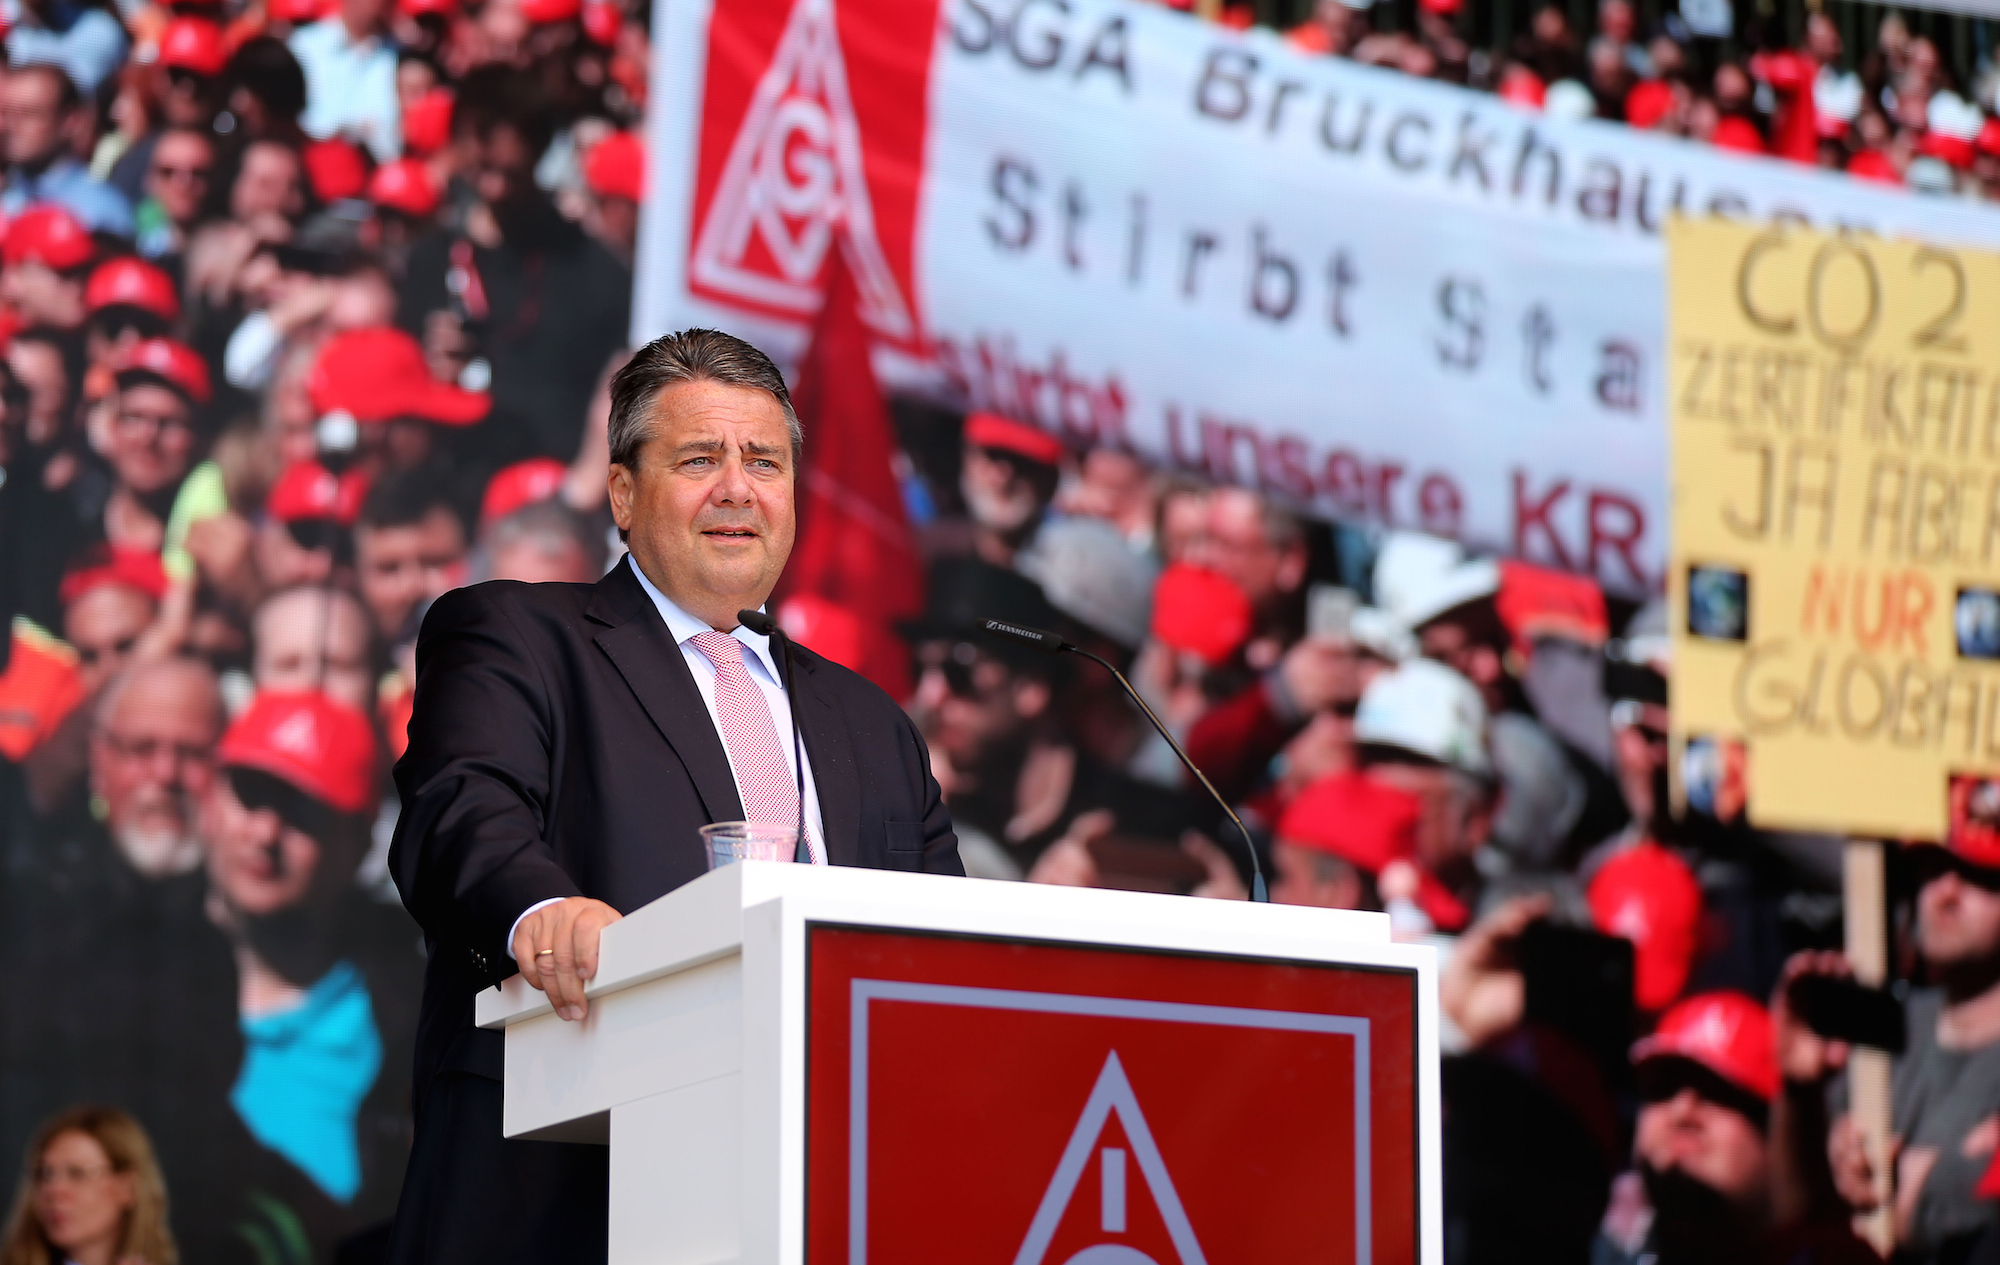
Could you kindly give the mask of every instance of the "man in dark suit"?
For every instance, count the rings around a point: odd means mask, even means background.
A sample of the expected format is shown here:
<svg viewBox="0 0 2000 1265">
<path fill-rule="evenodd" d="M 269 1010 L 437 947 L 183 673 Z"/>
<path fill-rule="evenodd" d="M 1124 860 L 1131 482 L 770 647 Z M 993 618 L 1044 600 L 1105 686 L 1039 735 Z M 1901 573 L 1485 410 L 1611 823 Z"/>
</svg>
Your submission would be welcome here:
<svg viewBox="0 0 2000 1265">
<path fill-rule="evenodd" d="M 610 502 L 632 554 L 595 585 L 490 583 L 445 594 L 423 623 L 409 749 L 395 771 L 404 804 L 390 863 L 405 902 L 425 931 L 430 955 L 416 1054 L 416 1134 L 390 1259 L 400 1262 L 602 1261 L 606 1255 L 607 1150 L 501 1137 L 502 1034 L 473 1027 L 474 995 L 520 968 L 568 1020 L 582 1020 L 602 928 L 707 870 L 700 825 L 742 819 L 792 826 L 802 810 L 795 777 L 804 779 L 802 860 L 961 875 L 956 839 L 921 737 L 894 701 L 861 677 L 801 648 L 794 651 L 793 701 L 767 640 L 739 626 L 738 612 L 766 602 L 792 549 L 799 428 L 781 375 L 759 351 L 728 335 L 693 329 L 645 346 L 612 382 Z M 793 769 L 790 703 L 796 701 L 805 768 Z"/>
</svg>

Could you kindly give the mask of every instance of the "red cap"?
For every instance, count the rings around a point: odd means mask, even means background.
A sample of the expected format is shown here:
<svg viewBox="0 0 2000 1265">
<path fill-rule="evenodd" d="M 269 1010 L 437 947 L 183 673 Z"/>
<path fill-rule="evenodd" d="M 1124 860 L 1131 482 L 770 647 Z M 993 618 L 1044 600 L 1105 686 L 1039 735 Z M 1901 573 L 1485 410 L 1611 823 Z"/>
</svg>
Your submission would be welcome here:
<svg viewBox="0 0 2000 1265">
<path fill-rule="evenodd" d="M 157 61 L 163 66 L 207 77 L 219 76 L 227 65 L 228 57 L 221 27 L 211 20 L 191 17 L 177 17 L 170 21 L 160 37 Z"/>
<path fill-rule="evenodd" d="M 111 546 L 100 546 L 90 552 L 64 575 L 58 590 L 59 604 L 67 607 L 91 591 L 106 585 L 122 585 L 140 591 L 156 603 L 164 599 L 168 588 L 168 578 L 158 554 L 148 550 Z"/>
<path fill-rule="evenodd" d="M 402 119 L 405 150 L 413 155 L 427 155 L 442 149 L 449 141 L 455 95 L 447 88 L 434 88 L 406 109 Z"/>
<path fill-rule="evenodd" d="M 284 22 L 296 26 L 309 24 L 319 20 L 330 12 L 329 6 L 322 0 L 268 0 L 267 12 L 271 20 Z"/>
<path fill-rule="evenodd" d="M 1518 648 L 1525 653 L 1539 637 L 1552 634 L 1592 647 L 1601 646 L 1609 637 L 1609 618 L 1602 588 L 1588 578 L 1523 563 L 1501 561 L 1499 590 L 1495 596 L 1496 611 Z"/>
<path fill-rule="evenodd" d="M 1525 66 L 1517 64 L 1509 66 L 1503 74 L 1498 90 L 1498 95 L 1503 101 L 1520 108 L 1539 110 L 1543 107 L 1546 95 L 1546 86 L 1539 76 Z"/>
<path fill-rule="evenodd" d="M 1374 876 L 1393 861 L 1414 859 L 1416 852 L 1416 831 L 1423 812 L 1422 802 L 1412 794 L 1355 773 L 1341 773 L 1316 781 L 1296 796 L 1279 819 L 1276 833 L 1279 840 L 1333 855 Z"/>
<path fill-rule="evenodd" d="M 295 462 L 285 470 L 271 490 L 266 502 L 266 510 L 277 521 L 288 523 L 297 521 L 326 520 L 350 526 L 356 521 L 368 488 L 368 480 L 360 470 L 351 470 L 342 476 L 336 476 L 316 461 Z"/>
<path fill-rule="evenodd" d="M 1460 12 L 1463 6 L 1463 0 L 1419 0 L 1419 8 L 1425 12 L 1442 16 L 1448 16 L 1455 15 Z"/>
<path fill-rule="evenodd" d="M 528 459 L 502 469 L 491 478 L 483 495 L 479 519 L 482 526 L 529 505 L 548 500 L 557 493 L 568 474 L 568 468 L 557 459 L 542 457 Z"/>
<path fill-rule="evenodd" d="M 1919 146 L 1920 154 L 1942 160 L 1956 169 L 1963 170 L 1971 166 L 1976 152 L 1975 141 L 1938 131 L 1932 131 L 1925 134 Z"/>
<path fill-rule="evenodd" d="M 280 778 L 336 810 L 350 814 L 368 813 L 376 803 L 377 750 L 374 731 L 366 715 L 319 693 L 260 693 L 226 732 L 216 752 L 221 766 L 258 770 Z"/>
<path fill-rule="evenodd" d="M 1218 573 L 1183 563 L 1174 563 L 1163 570 L 1155 586 L 1151 627 L 1153 637 L 1175 650 L 1194 654 L 1212 668 L 1228 662 L 1248 639 L 1253 626 L 1253 611 L 1249 599 L 1235 583 Z"/>
<path fill-rule="evenodd" d="M 1991 157 L 2000 157 L 2000 119 L 1987 119 L 1973 142 L 1977 151 Z"/>
<path fill-rule="evenodd" d="M 1661 80 L 1645 80 L 1635 85 L 1627 95 L 1624 106 L 1627 123 L 1635 128 L 1652 129 L 1671 112 L 1674 102 L 1674 94 L 1671 85 Z"/>
<path fill-rule="evenodd" d="M 965 442 L 976 446 L 1004 451 L 1045 465 L 1060 465 L 1066 451 L 1061 442 L 1038 427 L 993 413 L 974 413 L 965 420 L 963 434 Z"/>
<path fill-rule="evenodd" d="M 1698 946 L 1703 908 L 1702 893 L 1695 875 L 1678 856 L 1653 842 L 1643 842 L 1607 860 L 1590 882 L 1587 899 L 1598 931 L 1632 941 L 1635 955 L 1635 999 L 1640 1009 L 1653 1014 L 1663 1010 L 1679 997 L 1686 984 Z"/>
<path fill-rule="evenodd" d="M 181 314 L 180 301 L 172 278 L 164 271 L 138 258 L 127 256 L 111 260 L 98 267 L 91 276 L 85 290 L 84 300 L 87 311 L 95 313 L 112 306 L 129 306 L 149 312 L 171 323 L 178 320 Z"/>
<path fill-rule="evenodd" d="M 334 138 L 309 142 L 303 149 L 301 158 L 313 191 L 322 202 L 331 203 L 361 196 L 369 185 L 367 164 L 359 149 L 345 140 Z"/>
<path fill-rule="evenodd" d="M 96 253 L 95 244 L 85 226 L 68 210 L 52 204 L 39 204 L 27 209 L 7 227 L 4 245 L 0 245 L 0 261 L 9 266 L 32 261 L 58 271 L 69 271 L 88 263 Z"/>
<path fill-rule="evenodd" d="M 581 7 L 581 0 L 521 0 L 520 10 L 524 18 L 532 24 L 543 25 L 566 21 L 578 17 Z"/>
<path fill-rule="evenodd" d="M 643 200 L 645 153 L 641 139 L 630 131 L 620 131 L 612 134 L 592 148 L 585 157 L 583 167 L 586 183 L 592 192 L 601 197 L 620 197 L 636 202 Z"/>
<path fill-rule="evenodd" d="M 195 404 L 207 405 L 212 397 L 210 378 L 206 364 L 196 352 L 179 342 L 164 338 L 153 338 L 140 343 L 134 347 L 119 369 L 117 377 L 121 386 L 128 384 L 128 379 L 159 381 L 180 393 Z"/>
<path fill-rule="evenodd" d="M 400 14 L 408 18 L 433 17 L 448 19 L 454 17 L 459 11 L 458 0 L 398 0 L 397 9 Z"/>
<path fill-rule="evenodd" d="M 428 168 L 422 161 L 412 158 L 401 158 L 377 168 L 367 185 L 367 196 L 378 206 L 395 210 L 416 219 L 427 219 L 436 212 L 442 198 Z"/>
<path fill-rule="evenodd" d="M 1763 139 L 1754 125 L 1747 120 L 1738 116 L 1730 115 L 1719 119 L 1709 139 L 1711 144 L 1719 148 L 1746 153 L 1762 154 L 1767 151 Z"/>
<path fill-rule="evenodd" d="M 1879 150 L 1870 149 L 1858 152 L 1849 159 L 1845 169 L 1847 174 L 1858 179 L 1896 185 L 1903 184 L 1902 177 L 1887 154 Z"/>
<path fill-rule="evenodd" d="M 1678 1057 L 1695 1062 L 1749 1093 L 1767 1101 L 1775 1097 L 1782 1082 L 1775 1051 L 1775 1032 L 1767 1010 L 1740 992 L 1718 991 L 1689 998 L 1666 1013 L 1654 1034 L 1636 1043 L 1631 1054 L 1635 1065 L 1657 1058 Z"/>
<path fill-rule="evenodd" d="M 615 43 L 622 29 L 624 16 L 616 4 L 603 0 L 586 0 L 581 9 L 582 26 L 586 37 L 602 47 L 609 47 Z"/>
<path fill-rule="evenodd" d="M 1770 84 L 1776 91 L 1790 93 L 1810 89 L 1818 72 L 1817 63 L 1796 50 L 1784 49 L 1754 54 L 1749 61 L 1749 69 L 1753 76 Z"/>
<path fill-rule="evenodd" d="M 335 336 L 323 347 L 307 379 L 307 390 L 316 411 L 322 415 L 344 411 L 363 423 L 385 422 L 406 415 L 445 425 L 471 425 L 483 419 L 491 409 L 490 395 L 439 382 L 430 376 L 420 345 L 403 330 L 385 326 L 348 331 Z"/>
</svg>

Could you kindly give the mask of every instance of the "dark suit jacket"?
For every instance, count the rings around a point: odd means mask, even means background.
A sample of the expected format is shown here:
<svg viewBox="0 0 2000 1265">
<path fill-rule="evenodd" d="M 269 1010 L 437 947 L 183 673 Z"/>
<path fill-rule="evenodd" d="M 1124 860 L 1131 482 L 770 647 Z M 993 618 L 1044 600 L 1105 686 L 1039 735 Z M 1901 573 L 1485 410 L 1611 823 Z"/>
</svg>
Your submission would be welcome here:
<svg viewBox="0 0 2000 1265">
<path fill-rule="evenodd" d="M 594 585 L 493 582 L 450 592 L 434 604 L 422 627 L 409 747 L 394 771 L 403 806 L 389 862 L 405 903 L 424 931 L 431 951 L 415 1057 L 417 1097 L 441 1071 L 464 1071 L 499 1078 L 503 1069 L 501 1034 L 473 1028 L 473 996 L 515 971 L 504 944 L 514 920 L 531 904 L 552 897 L 591 896 L 627 914 L 707 871 L 699 826 L 743 817 L 724 747 L 683 656 L 627 559 Z M 962 875 L 955 837 L 921 737 L 897 704 L 863 677 L 799 647 L 793 673 L 803 742 L 813 769 L 831 863 Z"/>
</svg>

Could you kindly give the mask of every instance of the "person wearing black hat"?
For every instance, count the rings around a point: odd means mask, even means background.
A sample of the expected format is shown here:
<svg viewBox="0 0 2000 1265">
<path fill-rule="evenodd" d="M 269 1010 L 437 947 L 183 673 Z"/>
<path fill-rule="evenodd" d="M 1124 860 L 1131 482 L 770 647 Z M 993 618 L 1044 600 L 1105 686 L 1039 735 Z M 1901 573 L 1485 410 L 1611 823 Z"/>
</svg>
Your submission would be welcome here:
<svg viewBox="0 0 2000 1265">
<path fill-rule="evenodd" d="M 1060 719 L 1057 701 L 1077 660 L 1053 657 L 980 633 L 981 619 L 994 616 L 1034 627 L 1066 629 L 1069 621 L 1049 603 L 1038 585 L 1015 572 L 967 558 L 934 564 L 929 581 L 929 604 L 923 616 L 902 629 L 915 650 L 918 676 L 912 707 L 931 749 L 933 763 L 960 834 L 960 851 L 975 876 L 1093 884 L 1101 878 L 1080 865 L 1080 852 L 1113 835 L 1177 847 L 1184 830 L 1207 821 L 1192 802 L 1171 790 L 1144 783 L 1100 761 Z"/>
</svg>

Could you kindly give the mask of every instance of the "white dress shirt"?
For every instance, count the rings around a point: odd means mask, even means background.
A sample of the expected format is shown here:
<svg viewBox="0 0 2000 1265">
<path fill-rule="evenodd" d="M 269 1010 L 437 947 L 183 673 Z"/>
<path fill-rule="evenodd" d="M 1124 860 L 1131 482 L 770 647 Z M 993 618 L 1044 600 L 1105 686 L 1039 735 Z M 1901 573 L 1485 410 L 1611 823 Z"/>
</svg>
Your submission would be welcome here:
<svg viewBox="0 0 2000 1265">
<path fill-rule="evenodd" d="M 681 651 L 720 739 L 723 733 L 716 701 L 716 668 L 692 641 L 695 636 L 712 630 L 709 624 L 691 615 L 665 596 L 633 561 L 627 562 L 643 589 L 656 606 Z M 797 778 L 790 708 L 779 669 L 772 655 L 769 638 L 739 626 L 730 634 L 750 651 L 743 657 L 751 679 L 757 684 L 770 711 L 789 772 Z M 804 762 L 804 800 L 808 833 L 813 842 L 816 862 L 824 863 L 825 836 L 812 768 L 801 743 L 797 753 Z M 534 904 L 520 914 L 508 933 L 505 952 L 512 958 L 514 933 L 524 918 L 562 898 L 552 898 Z M 732 756 L 731 769 L 741 803 L 742 793 L 740 778 L 736 777 Z"/>
<path fill-rule="evenodd" d="M 380 164 L 400 156 L 402 147 L 400 105 L 396 92 L 397 53 L 385 39 L 374 35 L 353 39 L 337 14 L 293 31 L 287 45 L 305 73 L 309 98 L 300 122 L 306 132 L 320 141 L 343 135 L 366 146 Z"/>
</svg>

